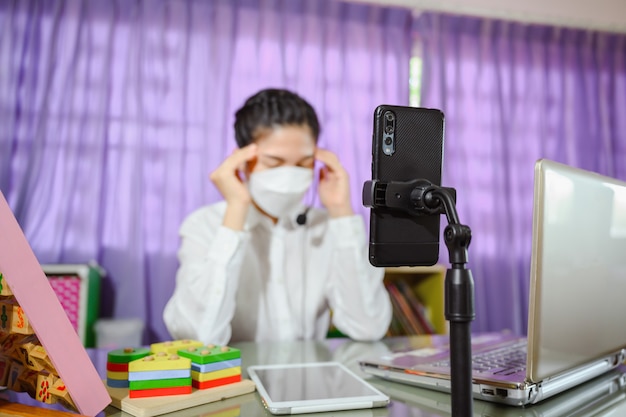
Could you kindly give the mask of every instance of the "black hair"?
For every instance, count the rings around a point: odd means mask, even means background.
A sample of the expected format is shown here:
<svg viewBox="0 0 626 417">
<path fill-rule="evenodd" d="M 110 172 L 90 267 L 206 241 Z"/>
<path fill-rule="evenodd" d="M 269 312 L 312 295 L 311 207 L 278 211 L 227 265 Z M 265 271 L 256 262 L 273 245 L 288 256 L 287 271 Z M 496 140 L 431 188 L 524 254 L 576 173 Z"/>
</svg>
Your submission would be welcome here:
<svg viewBox="0 0 626 417">
<path fill-rule="evenodd" d="M 319 137 L 320 129 L 318 118 L 314 108 L 304 99 L 295 93 L 284 89 L 264 89 L 249 97 L 244 104 L 235 114 L 235 121 L 234 125 L 236 142 L 239 147 L 244 147 L 254 142 L 261 131 L 271 129 L 278 125 L 304 125 L 309 127 L 316 143 Z"/>
</svg>

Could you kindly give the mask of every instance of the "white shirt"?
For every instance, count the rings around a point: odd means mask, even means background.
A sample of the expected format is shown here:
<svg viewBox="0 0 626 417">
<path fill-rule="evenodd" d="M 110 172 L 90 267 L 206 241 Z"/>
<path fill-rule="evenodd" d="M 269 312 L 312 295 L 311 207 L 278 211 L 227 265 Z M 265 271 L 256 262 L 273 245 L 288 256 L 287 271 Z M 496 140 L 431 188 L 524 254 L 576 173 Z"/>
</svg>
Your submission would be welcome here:
<svg viewBox="0 0 626 417">
<path fill-rule="evenodd" d="M 295 222 L 298 212 L 286 217 L 275 224 L 251 206 L 244 231 L 235 231 L 221 225 L 226 207 L 225 201 L 197 210 L 187 217 L 180 228 L 182 242 L 178 255 L 180 263 L 176 278 L 176 289 L 165 307 L 163 318 L 172 337 L 176 339 L 188 338 L 221 345 L 239 341 L 322 339 L 326 337 L 332 312 L 332 321 L 339 330 L 354 340 L 370 341 L 383 338 L 393 315 L 390 300 L 383 283 L 384 270 L 368 263 L 365 232 L 361 217 L 356 215 L 331 219 L 324 210 L 310 208 L 305 226 Z"/>
</svg>

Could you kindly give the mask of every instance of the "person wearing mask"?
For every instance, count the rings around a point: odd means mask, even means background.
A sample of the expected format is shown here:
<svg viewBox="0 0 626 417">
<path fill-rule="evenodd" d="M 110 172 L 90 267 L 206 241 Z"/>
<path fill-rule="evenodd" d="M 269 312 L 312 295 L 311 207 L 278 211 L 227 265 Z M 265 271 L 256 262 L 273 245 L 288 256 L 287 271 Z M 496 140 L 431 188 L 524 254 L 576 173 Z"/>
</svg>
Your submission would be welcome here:
<svg viewBox="0 0 626 417">
<path fill-rule="evenodd" d="M 241 341 L 321 339 L 326 337 L 331 320 L 337 329 L 350 338 L 360 341 L 378 340 L 385 335 L 391 321 L 392 309 L 389 297 L 383 283 L 384 270 L 369 265 L 363 219 L 354 213 L 351 205 L 348 175 L 335 153 L 317 147 L 320 128 L 316 112 L 308 102 L 294 92 L 282 89 L 264 89 L 247 99 L 235 116 L 235 137 L 239 147 L 209 176 L 223 197 L 223 201 L 196 210 L 185 219 L 180 228 L 181 244 L 178 254 L 180 265 L 177 272 L 175 291 L 165 307 L 163 317 L 170 335 L 176 339 L 193 339 L 221 345 Z M 314 181 L 314 165 L 317 160 L 320 164 L 317 192 L 324 208 L 307 207 L 301 202 Z"/>
</svg>

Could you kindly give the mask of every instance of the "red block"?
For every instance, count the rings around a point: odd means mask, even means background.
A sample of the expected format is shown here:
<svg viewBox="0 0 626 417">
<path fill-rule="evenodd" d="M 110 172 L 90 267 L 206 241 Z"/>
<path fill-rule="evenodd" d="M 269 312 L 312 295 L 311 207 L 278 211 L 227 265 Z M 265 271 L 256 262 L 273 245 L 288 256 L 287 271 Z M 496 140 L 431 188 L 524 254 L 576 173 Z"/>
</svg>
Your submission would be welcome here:
<svg viewBox="0 0 626 417">
<path fill-rule="evenodd" d="M 127 363 L 117 363 L 107 362 L 107 364 L 106 368 L 108 371 L 117 372 L 128 372 L 129 364 Z"/>
<path fill-rule="evenodd" d="M 239 382 L 241 381 L 241 375 L 237 375 L 213 380 L 205 381 L 199 382 L 201 381 L 192 380 L 192 386 L 197 389 L 206 389 L 215 387 L 229 384 Z"/>
<path fill-rule="evenodd" d="M 157 388 L 152 389 L 136 390 L 129 390 L 129 398 L 141 398 L 172 395 L 191 394 L 192 392 L 192 386 L 183 386 L 181 387 Z"/>
</svg>

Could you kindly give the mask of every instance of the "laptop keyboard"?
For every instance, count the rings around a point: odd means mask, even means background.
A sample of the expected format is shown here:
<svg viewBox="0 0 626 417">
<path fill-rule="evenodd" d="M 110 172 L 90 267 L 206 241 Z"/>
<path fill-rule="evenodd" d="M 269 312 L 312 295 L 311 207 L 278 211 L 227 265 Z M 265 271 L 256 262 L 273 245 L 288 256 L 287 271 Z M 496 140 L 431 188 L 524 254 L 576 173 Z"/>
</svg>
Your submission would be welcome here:
<svg viewBox="0 0 626 417">
<path fill-rule="evenodd" d="M 526 340 L 522 342 L 487 351 L 476 353 L 472 355 L 472 368 L 474 372 L 496 375 L 509 375 L 525 371 L 526 366 L 527 346 Z M 450 360 L 433 363 L 434 366 L 450 367 Z"/>
</svg>

